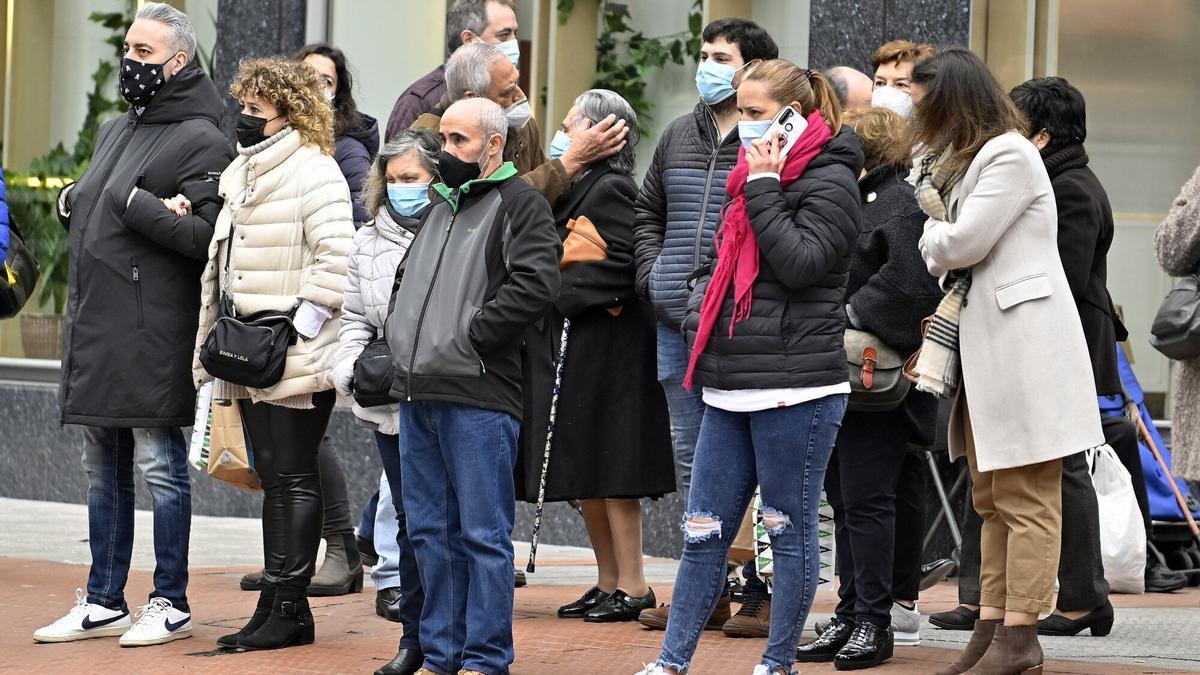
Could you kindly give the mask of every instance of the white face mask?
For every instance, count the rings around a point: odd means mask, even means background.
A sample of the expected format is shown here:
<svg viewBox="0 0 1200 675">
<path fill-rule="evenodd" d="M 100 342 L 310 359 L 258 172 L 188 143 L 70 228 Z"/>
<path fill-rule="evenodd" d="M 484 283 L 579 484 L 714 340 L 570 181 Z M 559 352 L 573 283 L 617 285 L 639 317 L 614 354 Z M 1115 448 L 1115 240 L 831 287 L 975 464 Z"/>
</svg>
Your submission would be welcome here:
<svg viewBox="0 0 1200 675">
<path fill-rule="evenodd" d="M 532 110 L 527 98 L 510 106 L 504 110 L 508 126 L 515 129 L 520 129 L 525 127 L 532 117 Z"/>
<path fill-rule="evenodd" d="M 895 112 L 905 119 L 910 118 L 913 108 L 913 103 L 910 94 L 901 91 L 891 86 L 881 86 L 874 89 L 871 103 L 872 107 L 885 108 Z"/>
<path fill-rule="evenodd" d="M 514 38 L 508 41 L 497 43 L 494 45 L 501 49 L 510 60 L 515 67 L 519 69 L 520 51 L 518 40 Z"/>
</svg>

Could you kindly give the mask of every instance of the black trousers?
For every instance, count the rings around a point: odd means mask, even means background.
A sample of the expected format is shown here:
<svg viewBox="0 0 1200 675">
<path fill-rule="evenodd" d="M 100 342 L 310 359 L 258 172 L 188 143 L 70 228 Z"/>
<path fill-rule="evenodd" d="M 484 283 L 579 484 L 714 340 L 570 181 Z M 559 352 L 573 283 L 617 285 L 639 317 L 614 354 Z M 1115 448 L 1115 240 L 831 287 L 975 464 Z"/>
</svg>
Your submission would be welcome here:
<svg viewBox="0 0 1200 675">
<path fill-rule="evenodd" d="M 915 602 L 919 598 L 926 526 L 926 497 L 928 469 L 922 452 L 913 452 L 910 448 L 904 455 L 896 488 L 895 507 L 895 536 L 892 583 L 892 597 L 896 600 Z"/>
<path fill-rule="evenodd" d="M 323 499 L 323 513 L 322 538 L 330 538 L 354 534 L 354 525 L 352 521 L 345 476 L 327 435 L 323 437 L 319 453 L 321 488 Z"/>
<path fill-rule="evenodd" d="M 1059 588 L 1056 606 L 1060 611 L 1088 611 L 1101 606 L 1107 599 L 1109 587 L 1105 579 L 1100 548 L 1099 518 L 1097 500 L 1091 480 L 1085 455 L 1081 452 L 1064 458 L 1062 473 L 1062 531 L 1060 563 L 1058 572 Z M 966 517 L 962 533 L 963 540 L 959 582 L 959 602 L 965 604 L 978 605 L 980 600 L 979 572 L 980 568 L 980 531 L 982 522 L 975 510 L 971 500 L 967 499 L 965 505 Z"/>
<path fill-rule="evenodd" d="M 839 601 L 836 614 L 848 620 L 872 623 L 885 628 L 891 624 L 892 592 L 897 486 L 908 452 L 909 429 L 906 410 L 900 408 L 894 411 L 869 413 L 850 411 L 845 415 L 827 471 L 825 486 L 827 497 L 834 510 L 837 567 L 839 574 Z"/>
<path fill-rule="evenodd" d="M 335 402 L 335 392 L 329 390 L 313 394 L 314 409 L 295 409 L 244 400 L 239 401 L 243 423 L 252 448 L 255 467 L 261 478 L 264 493 L 263 510 L 264 580 L 280 586 L 306 589 L 314 573 L 321 532 L 322 500 L 319 454 L 319 447 Z"/>
</svg>

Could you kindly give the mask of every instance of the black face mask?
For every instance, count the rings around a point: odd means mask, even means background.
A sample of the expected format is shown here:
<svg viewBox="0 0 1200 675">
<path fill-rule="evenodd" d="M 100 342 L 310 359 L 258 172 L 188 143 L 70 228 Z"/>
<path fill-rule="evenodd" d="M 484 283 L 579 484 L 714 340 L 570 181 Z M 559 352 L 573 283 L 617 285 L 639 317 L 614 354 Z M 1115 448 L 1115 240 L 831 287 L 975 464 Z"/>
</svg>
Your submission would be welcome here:
<svg viewBox="0 0 1200 675">
<path fill-rule="evenodd" d="M 134 107 L 146 107 L 166 82 L 165 67 L 170 59 L 159 64 L 145 63 L 127 57 L 122 59 L 119 83 L 123 98 Z"/>
<path fill-rule="evenodd" d="M 244 148 L 248 148 L 264 141 L 267 137 L 264 132 L 265 125 L 279 117 L 272 118 L 268 119 L 242 113 L 239 117 L 237 125 L 237 136 L 239 145 Z"/>
<path fill-rule="evenodd" d="M 443 149 L 440 155 L 438 164 L 440 175 L 444 184 L 453 189 L 457 189 L 468 182 L 477 179 L 482 172 L 478 162 L 468 162 L 460 159 Z"/>
</svg>

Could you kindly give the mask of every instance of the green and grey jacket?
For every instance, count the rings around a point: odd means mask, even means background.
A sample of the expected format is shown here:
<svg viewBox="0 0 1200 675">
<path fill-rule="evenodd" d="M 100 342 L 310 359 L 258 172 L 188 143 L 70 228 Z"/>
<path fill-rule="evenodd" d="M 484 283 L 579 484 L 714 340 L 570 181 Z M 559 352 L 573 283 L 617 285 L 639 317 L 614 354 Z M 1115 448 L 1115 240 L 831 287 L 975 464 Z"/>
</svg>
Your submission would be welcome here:
<svg viewBox="0 0 1200 675">
<path fill-rule="evenodd" d="M 384 332 L 396 366 L 392 393 L 402 401 L 427 400 L 451 401 L 522 417 L 522 338 L 526 328 L 542 319 L 558 293 L 561 244 L 549 205 L 538 191 L 518 177 L 512 163 L 506 163 L 489 177 L 468 182 L 456 191 L 438 183 L 433 189 L 440 195 L 426 211 L 419 232 L 397 274 L 398 285 Z"/>
</svg>

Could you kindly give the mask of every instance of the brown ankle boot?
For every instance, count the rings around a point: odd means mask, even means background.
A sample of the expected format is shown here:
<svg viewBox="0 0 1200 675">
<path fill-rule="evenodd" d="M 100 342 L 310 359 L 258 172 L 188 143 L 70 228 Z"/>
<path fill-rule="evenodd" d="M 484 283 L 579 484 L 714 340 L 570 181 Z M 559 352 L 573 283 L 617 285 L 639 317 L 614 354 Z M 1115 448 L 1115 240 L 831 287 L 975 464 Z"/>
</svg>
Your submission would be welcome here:
<svg viewBox="0 0 1200 675">
<path fill-rule="evenodd" d="M 991 646 L 977 664 L 967 672 L 971 675 L 1013 675 L 1041 673 L 1044 657 L 1038 639 L 1037 624 L 1017 626 L 997 626 Z"/>
<path fill-rule="evenodd" d="M 991 645 L 996 631 L 1002 622 L 1001 620 L 980 620 L 975 621 L 975 626 L 968 644 L 956 662 L 951 666 L 945 669 L 937 671 L 936 675 L 960 675 L 967 672 L 981 660 Z"/>
</svg>

